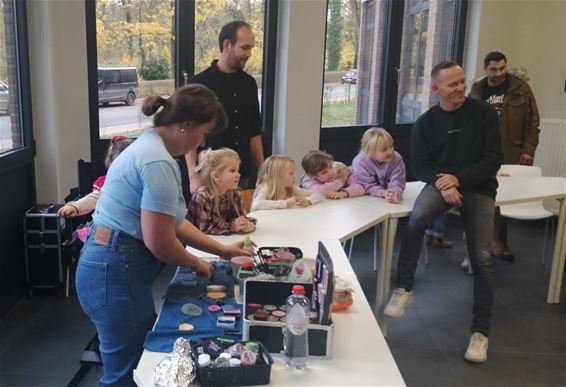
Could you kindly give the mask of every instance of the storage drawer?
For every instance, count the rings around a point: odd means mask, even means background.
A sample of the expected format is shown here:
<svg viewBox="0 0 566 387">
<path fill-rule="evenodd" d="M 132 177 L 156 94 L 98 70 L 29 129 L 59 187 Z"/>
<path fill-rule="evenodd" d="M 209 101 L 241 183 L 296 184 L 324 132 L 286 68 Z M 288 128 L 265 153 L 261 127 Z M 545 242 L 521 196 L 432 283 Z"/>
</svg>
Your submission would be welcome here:
<svg viewBox="0 0 566 387">
<path fill-rule="evenodd" d="M 56 246 L 63 242 L 60 239 L 59 232 L 55 231 L 50 231 L 44 232 L 32 230 L 31 231 L 27 230 L 25 237 L 26 242 L 26 246 L 30 246 L 35 245 L 35 246 L 44 245 L 54 245 Z"/>
<path fill-rule="evenodd" d="M 32 287 L 54 287 L 60 285 L 63 281 L 63 266 L 61 248 L 57 245 L 53 246 L 27 246 L 26 251 L 26 273 L 28 285 Z"/>
</svg>

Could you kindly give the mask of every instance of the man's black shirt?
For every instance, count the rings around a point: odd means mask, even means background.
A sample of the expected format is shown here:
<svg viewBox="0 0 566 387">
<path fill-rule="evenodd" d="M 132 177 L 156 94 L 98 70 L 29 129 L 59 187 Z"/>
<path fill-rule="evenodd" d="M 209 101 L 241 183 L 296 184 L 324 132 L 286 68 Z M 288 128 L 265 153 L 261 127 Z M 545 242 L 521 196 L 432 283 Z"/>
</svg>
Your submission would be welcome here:
<svg viewBox="0 0 566 387">
<path fill-rule="evenodd" d="M 229 122 L 227 128 L 223 131 L 207 138 L 205 146 L 214 149 L 225 147 L 233 149 L 239 154 L 241 161 L 241 172 L 243 177 L 249 176 L 250 167 L 252 163 L 249 144 L 250 138 L 261 134 L 261 119 L 258 98 L 258 88 L 255 79 L 242 70 L 231 73 L 225 73 L 219 70 L 217 66 L 218 61 L 214 60 L 209 68 L 191 78 L 188 83 L 201 83 L 214 91 L 225 109 Z"/>
</svg>

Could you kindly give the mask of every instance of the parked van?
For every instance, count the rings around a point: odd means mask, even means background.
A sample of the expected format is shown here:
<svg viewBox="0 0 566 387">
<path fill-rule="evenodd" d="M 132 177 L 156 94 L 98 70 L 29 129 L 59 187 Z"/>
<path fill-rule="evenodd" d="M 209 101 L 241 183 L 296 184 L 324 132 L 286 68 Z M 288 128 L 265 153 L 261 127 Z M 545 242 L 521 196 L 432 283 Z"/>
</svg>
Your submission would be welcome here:
<svg viewBox="0 0 566 387">
<path fill-rule="evenodd" d="M 109 102 L 124 102 L 126 105 L 131 106 L 139 95 L 139 87 L 137 69 L 134 67 L 106 67 L 102 68 L 98 68 L 98 94 L 99 102 L 105 106 L 107 106 Z"/>
</svg>

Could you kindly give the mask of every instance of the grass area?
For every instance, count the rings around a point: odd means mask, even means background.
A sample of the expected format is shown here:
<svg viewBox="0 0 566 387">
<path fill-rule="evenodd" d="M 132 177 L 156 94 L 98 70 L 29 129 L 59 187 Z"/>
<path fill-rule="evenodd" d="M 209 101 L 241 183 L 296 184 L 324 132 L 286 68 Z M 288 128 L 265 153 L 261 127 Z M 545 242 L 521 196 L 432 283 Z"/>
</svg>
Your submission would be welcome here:
<svg viewBox="0 0 566 387">
<path fill-rule="evenodd" d="M 145 129 L 139 129 L 126 131 L 122 131 L 103 135 L 102 134 L 101 139 L 111 139 L 112 137 L 120 135 L 125 136 L 129 138 L 136 138 L 140 136 L 147 128 Z"/>
<path fill-rule="evenodd" d="M 331 104 L 323 106 L 322 113 L 322 126 L 334 126 L 351 125 L 355 124 L 355 100 L 351 100 L 353 101 L 345 102 L 331 103 Z"/>
</svg>

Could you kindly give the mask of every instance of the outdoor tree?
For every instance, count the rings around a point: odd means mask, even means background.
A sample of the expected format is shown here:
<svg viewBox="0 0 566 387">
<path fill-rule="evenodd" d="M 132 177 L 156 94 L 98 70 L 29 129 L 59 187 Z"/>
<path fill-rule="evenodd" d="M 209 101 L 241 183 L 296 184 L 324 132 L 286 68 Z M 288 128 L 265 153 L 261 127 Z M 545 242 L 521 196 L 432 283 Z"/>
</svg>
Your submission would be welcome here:
<svg viewBox="0 0 566 387">
<path fill-rule="evenodd" d="M 327 70 L 331 71 L 335 71 L 339 69 L 340 61 L 340 57 L 342 49 L 342 29 L 341 0 L 329 0 L 329 17 L 327 31 L 328 29 L 327 42 Z"/>
</svg>

